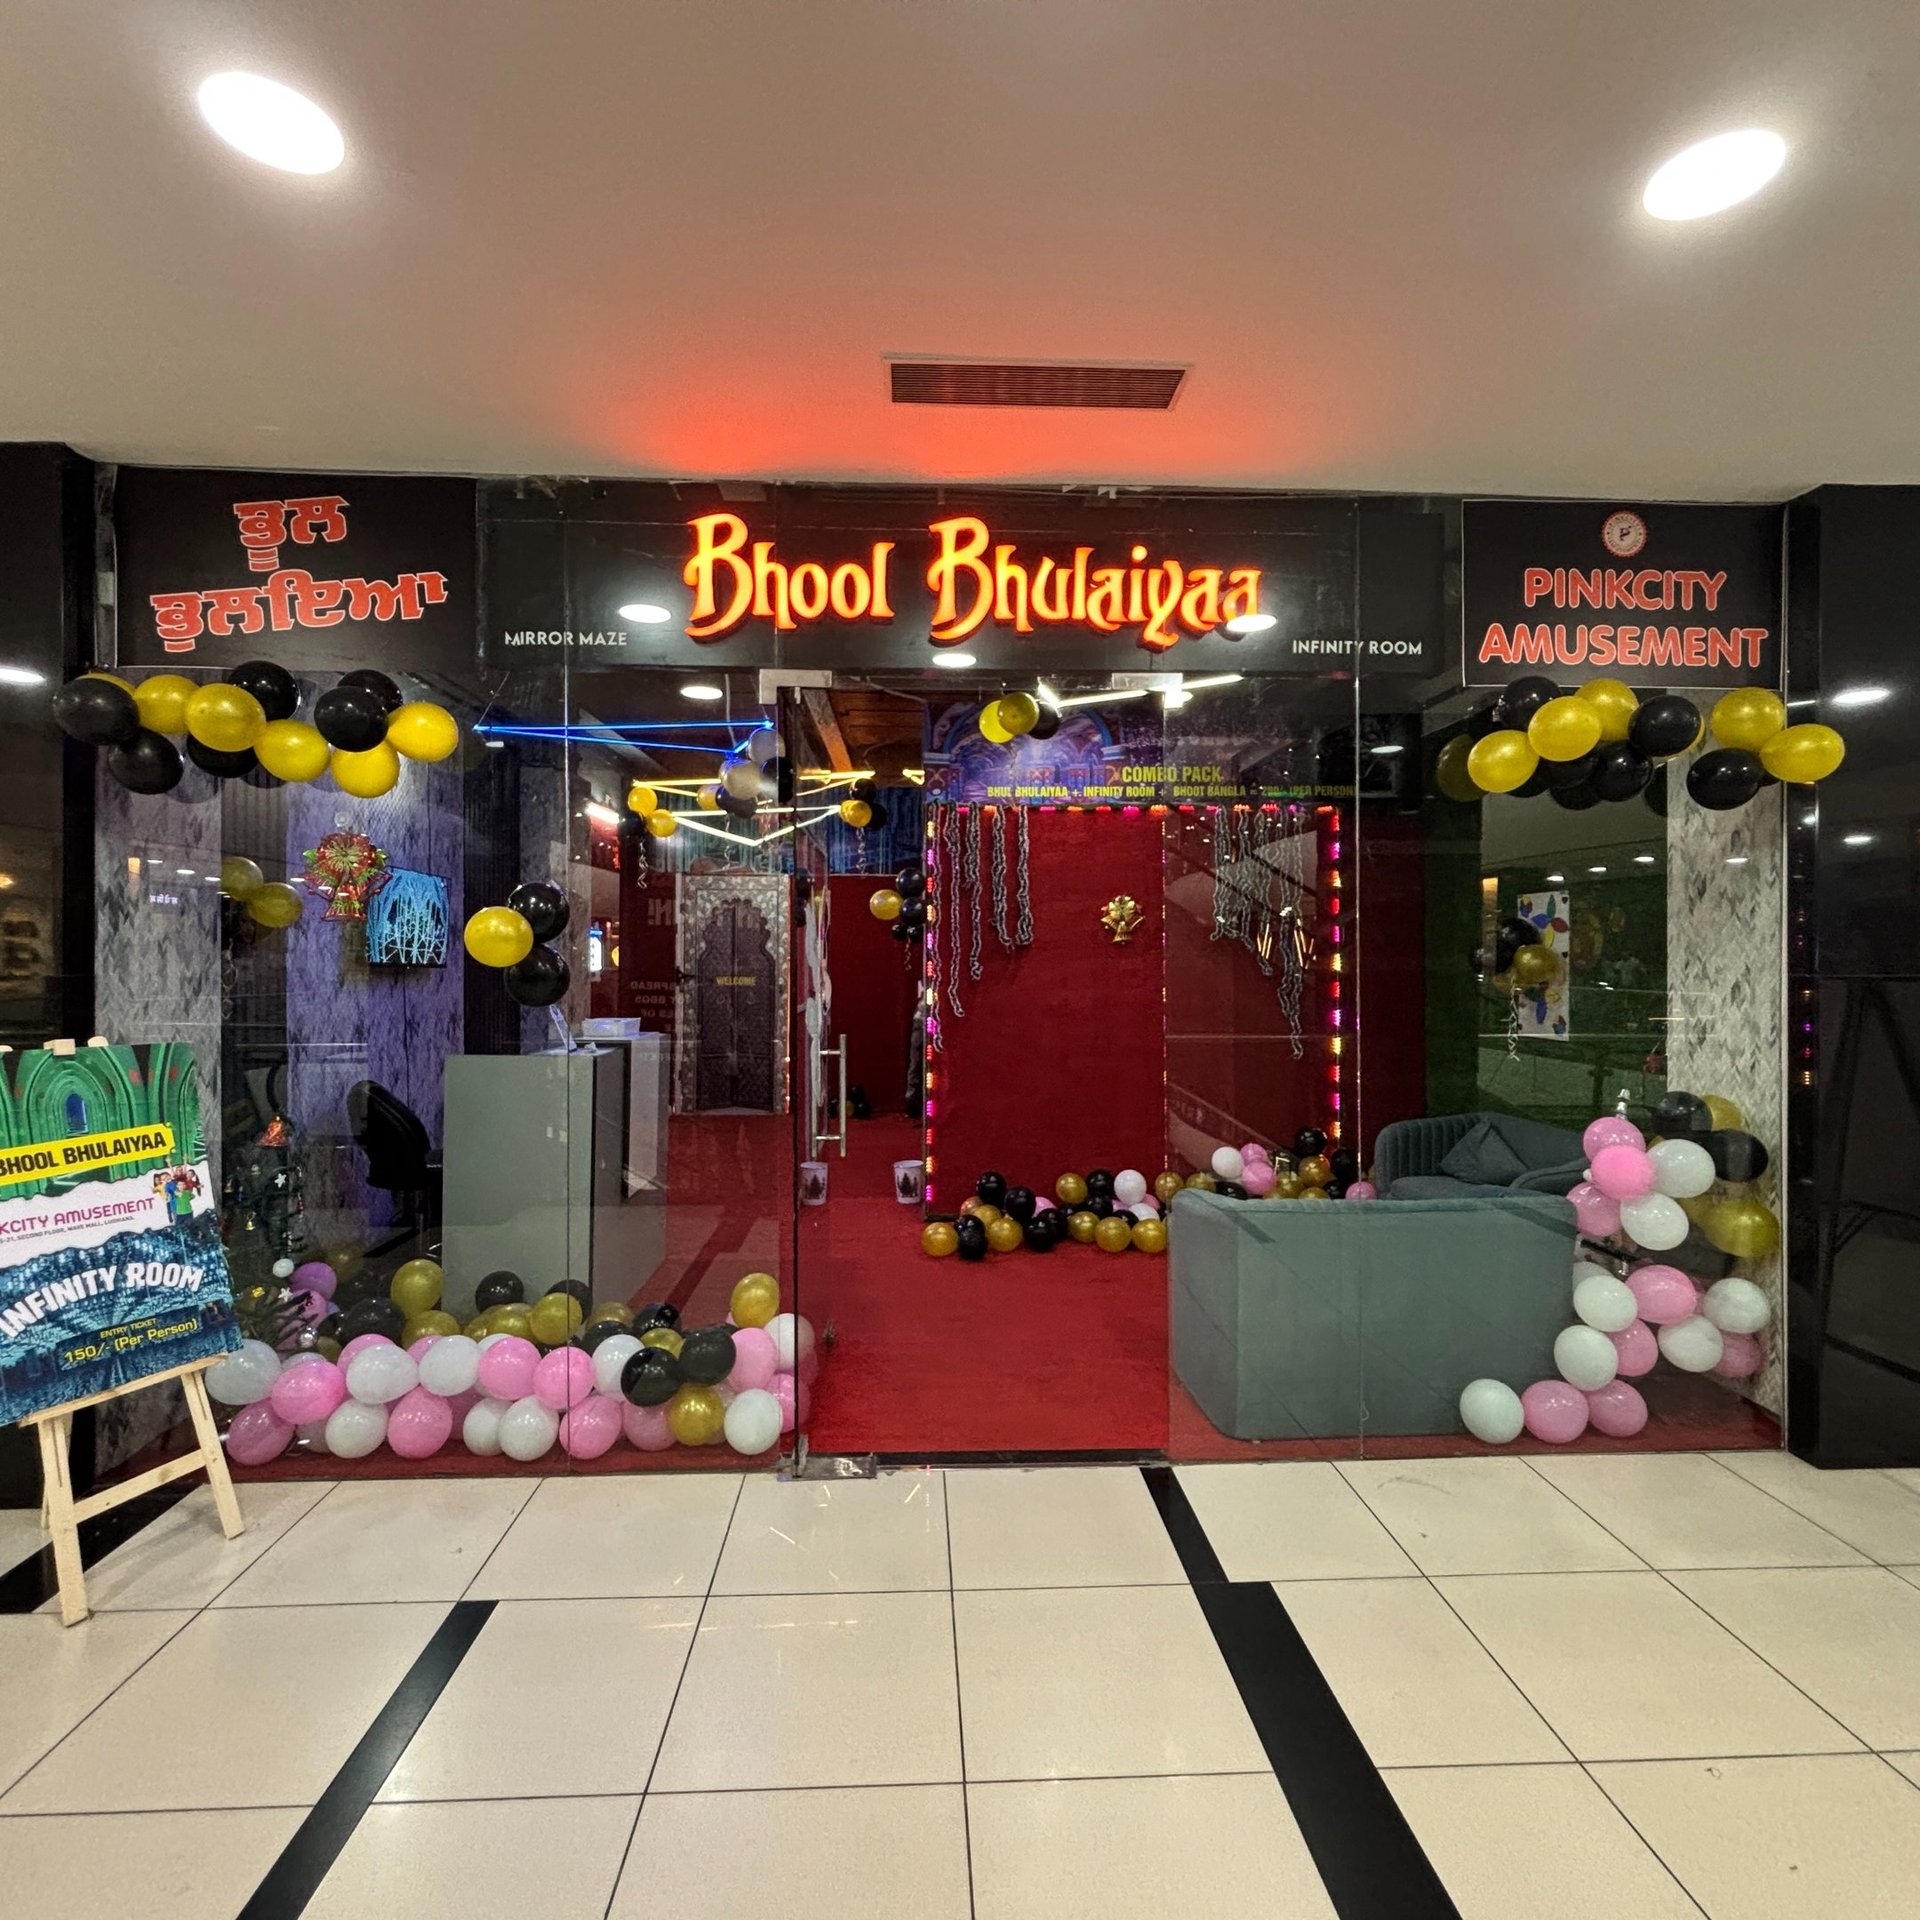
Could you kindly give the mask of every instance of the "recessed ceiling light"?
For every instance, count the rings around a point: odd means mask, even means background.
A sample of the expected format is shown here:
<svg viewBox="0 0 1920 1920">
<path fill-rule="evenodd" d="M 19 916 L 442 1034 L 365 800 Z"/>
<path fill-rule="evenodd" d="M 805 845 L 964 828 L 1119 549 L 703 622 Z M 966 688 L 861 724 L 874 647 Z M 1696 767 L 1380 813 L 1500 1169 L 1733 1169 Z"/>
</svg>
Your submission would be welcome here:
<svg viewBox="0 0 1920 1920">
<path fill-rule="evenodd" d="M 1780 136 L 1765 129 L 1746 129 L 1712 136 L 1681 151 L 1658 168 L 1648 181 L 1643 194 L 1643 208 L 1654 217 L 1670 221 L 1685 221 L 1709 216 L 1743 201 L 1761 189 L 1779 172 L 1786 156 L 1786 144 Z"/>
<path fill-rule="evenodd" d="M 1656 857 L 1649 854 L 1633 856 L 1635 864 L 1656 864 Z"/>
<path fill-rule="evenodd" d="M 1863 685 L 1841 689 L 1831 696 L 1831 704 L 1840 708 L 1860 708 L 1878 704 L 1891 697 L 1892 690 L 1888 687 L 1879 685 Z"/>
<path fill-rule="evenodd" d="M 48 676 L 36 670 L 15 666 L 0 666 L 0 684 L 14 686 L 35 686 L 45 684 Z"/>
<path fill-rule="evenodd" d="M 1546 875 L 1546 881 L 1550 884 L 1557 884 L 1564 883 L 1566 876 L 1562 873 L 1554 872 Z"/>
<path fill-rule="evenodd" d="M 1224 622 L 1224 631 L 1237 635 L 1248 635 L 1269 630 L 1277 624 L 1277 616 L 1270 613 L 1256 612 L 1236 616 Z"/>
<path fill-rule="evenodd" d="M 964 670 L 972 668 L 977 664 L 975 656 L 964 652 L 936 651 L 932 657 L 932 664 L 936 667 L 951 670 Z"/>
<path fill-rule="evenodd" d="M 666 624 L 673 618 L 671 610 L 656 603 L 635 602 L 620 606 L 617 611 L 620 618 L 637 624 L 650 625 Z"/>
<path fill-rule="evenodd" d="M 1163 709 L 1177 709 L 1190 703 L 1193 698 L 1192 693 L 1183 687 L 1173 687 L 1162 690 L 1160 697 Z"/>
<path fill-rule="evenodd" d="M 1398 755 L 1404 752 L 1404 745 L 1400 743 L 1381 743 L 1373 746 L 1370 750 L 1374 755 L 1383 756 L 1389 756 Z"/>
<path fill-rule="evenodd" d="M 707 683 L 696 682 L 684 684 L 680 690 L 684 697 L 694 701 L 707 702 L 719 701 L 724 698 L 724 691 L 722 687 Z"/>
<path fill-rule="evenodd" d="M 1843 836 L 1843 843 L 1848 846 L 1859 847 L 1873 844 L 1876 836 L 1869 832 L 1855 832 Z"/>
<path fill-rule="evenodd" d="M 1748 863 L 1748 856 L 1727 856 L 1725 864 L 1734 865 L 1743 865 Z"/>
<path fill-rule="evenodd" d="M 291 88 L 262 76 L 240 72 L 223 72 L 207 77 L 196 92 L 202 116 L 224 141 L 249 157 L 281 170 L 315 176 L 337 169 L 345 155 L 344 140 L 337 125 L 317 104 Z"/>
<path fill-rule="evenodd" d="M 1597 875 L 1606 873 L 1607 868 L 1604 864 L 1589 866 L 1588 873 Z"/>
</svg>

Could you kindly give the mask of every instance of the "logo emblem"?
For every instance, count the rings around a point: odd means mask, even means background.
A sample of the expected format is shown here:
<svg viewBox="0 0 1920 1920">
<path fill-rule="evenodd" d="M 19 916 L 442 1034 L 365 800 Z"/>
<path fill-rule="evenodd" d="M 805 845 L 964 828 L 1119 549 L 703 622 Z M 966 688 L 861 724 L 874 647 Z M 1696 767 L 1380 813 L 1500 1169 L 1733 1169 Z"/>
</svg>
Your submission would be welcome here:
<svg viewBox="0 0 1920 1920">
<path fill-rule="evenodd" d="M 1638 555 L 1647 543 L 1647 529 L 1644 520 L 1631 510 L 1618 510 L 1608 516 L 1603 523 L 1601 534 L 1603 542 L 1609 552 L 1618 558 L 1627 559 Z"/>
</svg>

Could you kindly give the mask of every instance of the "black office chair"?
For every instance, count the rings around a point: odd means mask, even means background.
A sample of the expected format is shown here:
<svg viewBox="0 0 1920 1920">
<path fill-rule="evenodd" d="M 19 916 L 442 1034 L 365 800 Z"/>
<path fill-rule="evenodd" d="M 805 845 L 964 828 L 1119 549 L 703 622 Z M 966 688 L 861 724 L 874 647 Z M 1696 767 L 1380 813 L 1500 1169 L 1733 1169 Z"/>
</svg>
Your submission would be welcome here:
<svg viewBox="0 0 1920 1920">
<path fill-rule="evenodd" d="M 351 1136 L 366 1156 L 368 1185 L 400 1196 L 418 1231 L 426 1232 L 439 1228 L 442 1212 L 443 1172 L 424 1124 L 408 1105 L 379 1083 L 363 1080 L 348 1090 L 347 1107 Z"/>
</svg>

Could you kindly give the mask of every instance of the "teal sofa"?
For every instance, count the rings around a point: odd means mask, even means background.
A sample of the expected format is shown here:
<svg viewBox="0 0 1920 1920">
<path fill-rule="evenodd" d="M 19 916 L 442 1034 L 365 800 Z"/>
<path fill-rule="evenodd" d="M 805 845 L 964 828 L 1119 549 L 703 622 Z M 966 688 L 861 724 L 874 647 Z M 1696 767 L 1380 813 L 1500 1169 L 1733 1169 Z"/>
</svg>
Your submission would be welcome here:
<svg viewBox="0 0 1920 1920">
<path fill-rule="evenodd" d="M 1489 1111 L 1406 1120 L 1383 1127 L 1376 1141 L 1372 1177 L 1382 1196 L 1404 1199 L 1462 1198 L 1504 1191 L 1565 1194 L 1584 1177 L 1588 1159 L 1578 1133 L 1520 1116 Z"/>
</svg>

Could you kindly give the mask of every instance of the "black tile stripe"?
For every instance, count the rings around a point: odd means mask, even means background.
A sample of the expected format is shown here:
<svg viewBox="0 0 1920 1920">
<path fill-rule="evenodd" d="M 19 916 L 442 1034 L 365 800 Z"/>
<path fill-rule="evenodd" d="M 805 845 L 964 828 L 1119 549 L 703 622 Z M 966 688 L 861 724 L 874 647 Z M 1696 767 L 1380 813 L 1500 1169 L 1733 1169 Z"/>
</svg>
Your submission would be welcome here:
<svg viewBox="0 0 1920 1920">
<path fill-rule="evenodd" d="M 246 1904 L 237 1920 L 295 1920 L 305 1909 L 400 1758 L 492 1614 L 496 1601 L 457 1601 Z"/>
<path fill-rule="evenodd" d="M 158 1518 L 206 1481 L 199 1475 L 183 1478 L 83 1521 L 78 1528 L 83 1566 L 89 1569 Z M 52 1545 L 48 1544 L 0 1576 L 0 1614 L 28 1614 L 59 1593 Z"/>
<path fill-rule="evenodd" d="M 1141 1473 L 1340 1920 L 1460 1920 L 1457 1910 L 1275 1590 L 1269 1583 L 1230 1582 L 1171 1466 L 1146 1466 Z"/>
</svg>

